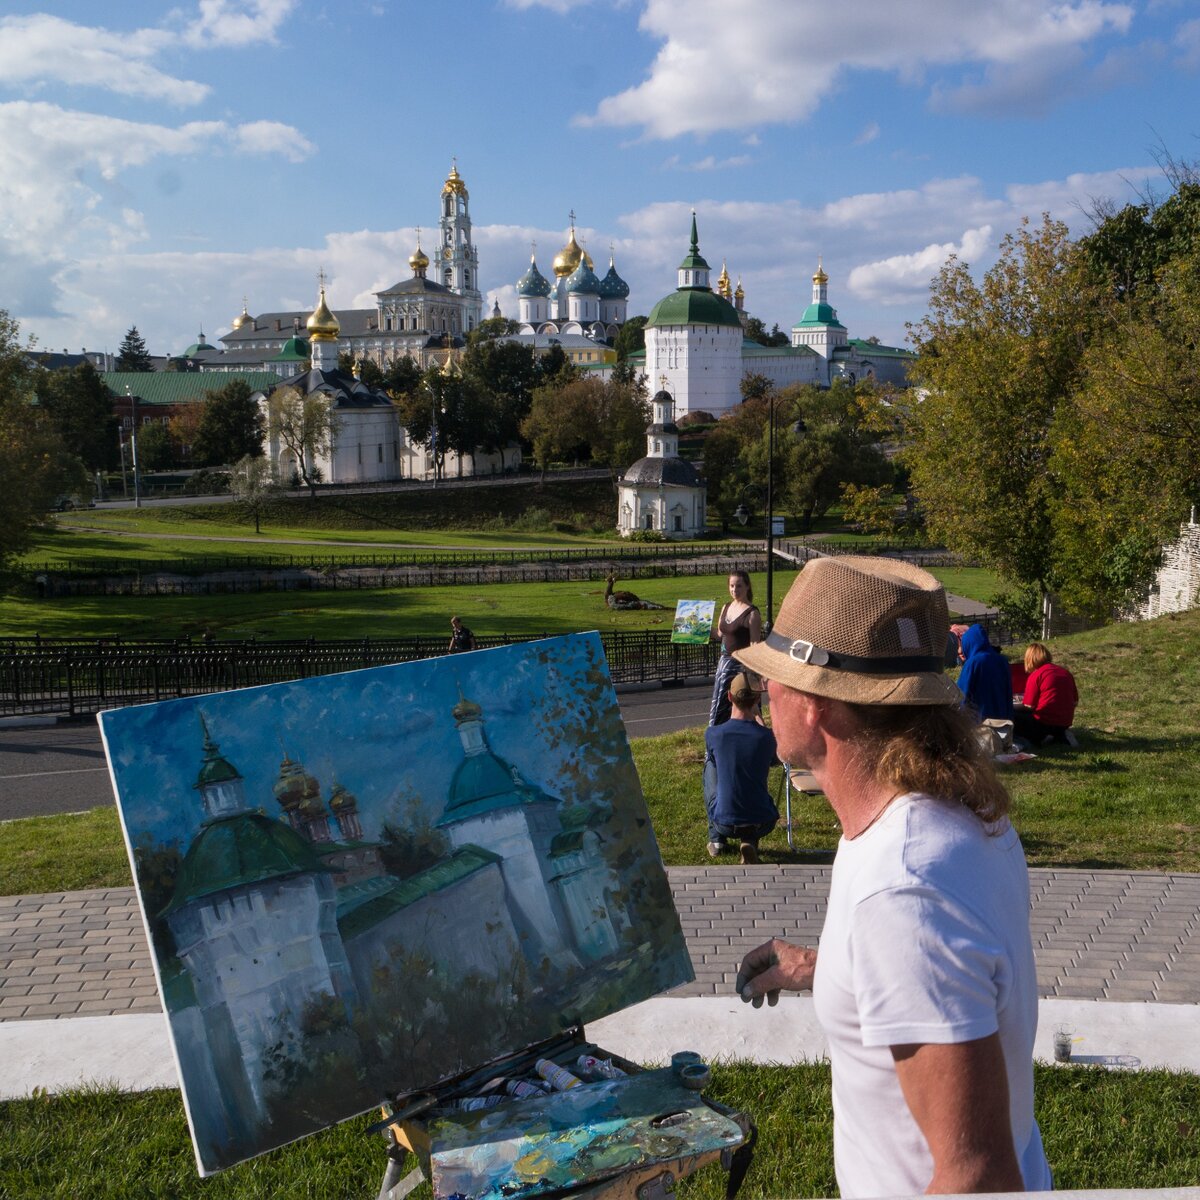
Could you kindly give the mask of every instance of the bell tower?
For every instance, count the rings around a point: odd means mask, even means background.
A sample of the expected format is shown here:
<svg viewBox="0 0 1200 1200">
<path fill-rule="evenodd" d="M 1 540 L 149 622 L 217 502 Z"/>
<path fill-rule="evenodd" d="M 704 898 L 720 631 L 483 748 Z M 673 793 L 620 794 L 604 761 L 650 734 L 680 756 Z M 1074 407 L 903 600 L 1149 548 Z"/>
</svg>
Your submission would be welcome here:
<svg viewBox="0 0 1200 1200">
<path fill-rule="evenodd" d="M 464 335 L 477 326 L 482 316 L 482 297 L 478 287 L 478 250 L 471 240 L 471 223 L 469 211 L 469 195 L 464 180 L 458 172 L 455 160 L 442 188 L 440 218 L 440 240 L 435 267 L 431 265 L 430 274 L 436 281 L 467 301 L 464 312 L 465 327 L 457 332 Z"/>
</svg>

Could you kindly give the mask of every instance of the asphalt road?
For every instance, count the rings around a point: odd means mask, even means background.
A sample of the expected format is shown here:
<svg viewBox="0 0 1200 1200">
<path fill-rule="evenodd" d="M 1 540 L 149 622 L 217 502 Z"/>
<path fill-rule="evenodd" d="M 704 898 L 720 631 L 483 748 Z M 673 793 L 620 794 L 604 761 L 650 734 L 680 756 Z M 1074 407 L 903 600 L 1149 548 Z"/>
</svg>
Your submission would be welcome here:
<svg viewBox="0 0 1200 1200">
<path fill-rule="evenodd" d="M 0 820 L 65 812 L 76 812 L 113 803 L 112 790 L 98 729 L 93 719 L 44 727 L 0 728 Z M 711 689 L 707 685 L 626 693 L 618 697 L 629 737 L 646 737 L 702 725 L 706 723 Z"/>
</svg>

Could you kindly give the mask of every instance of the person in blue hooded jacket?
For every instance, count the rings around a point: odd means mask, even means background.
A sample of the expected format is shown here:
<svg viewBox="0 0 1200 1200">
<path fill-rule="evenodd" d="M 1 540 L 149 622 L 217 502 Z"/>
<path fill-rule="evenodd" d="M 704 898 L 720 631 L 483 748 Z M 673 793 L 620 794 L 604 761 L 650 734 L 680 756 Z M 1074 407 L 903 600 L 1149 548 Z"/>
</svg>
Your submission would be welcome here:
<svg viewBox="0 0 1200 1200">
<path fill-rule="evenodd" d="M 986 630 L 980 624 L 972 624 L 962 636 L 961 645 L 964 662 L 957 680 L 958 687 L 964 696 L 964 704 L 973 711 L 979 720 L 1013 718 L 1012 685 L 1009 664 L 999 651 L 990 645 Z"/>
</svg>

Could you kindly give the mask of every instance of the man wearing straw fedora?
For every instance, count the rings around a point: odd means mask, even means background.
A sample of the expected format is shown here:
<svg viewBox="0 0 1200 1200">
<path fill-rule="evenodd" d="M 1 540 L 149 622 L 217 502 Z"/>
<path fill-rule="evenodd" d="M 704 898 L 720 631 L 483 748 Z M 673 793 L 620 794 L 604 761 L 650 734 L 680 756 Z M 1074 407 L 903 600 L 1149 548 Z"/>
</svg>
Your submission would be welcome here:
<svg viewBox="0 0 1200 1200">
<path fill-rule="evenodd" d="M 1048 1189 L 1053 1185 L 1033 1113 L 1032 1054 L 1037 1017 L 1037 984 L 1029 924 L 1029 884 L 1023 848 L 1007 817 L 1009 798 L 954 684 L 942 673 L 949 617 L 943 588 L 931 574 L 891 559 L 841 557 L 813 560 L 798 575 L 766 640 L 735 652 L 740 662 L 766 678 L 780 760 L 809 767 L 842 826 L 819 951 L 774 939 L 745 955 L 736 984 L 744 1002 L 776 1004 L 781 990 L 813 990 L 813 1007 L 827 1037 L 833 1086 L 835 1168 L 842 1197 Z"/>
</svg>

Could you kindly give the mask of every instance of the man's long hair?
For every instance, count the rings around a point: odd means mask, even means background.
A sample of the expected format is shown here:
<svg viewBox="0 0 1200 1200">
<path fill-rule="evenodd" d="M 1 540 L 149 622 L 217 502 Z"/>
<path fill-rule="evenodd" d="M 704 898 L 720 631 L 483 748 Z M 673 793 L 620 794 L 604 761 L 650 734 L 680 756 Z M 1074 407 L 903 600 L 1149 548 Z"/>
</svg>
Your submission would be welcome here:
<svg viewBox="0 0 1200 1200">
<path fill-rule="evenodd" d="M 852 738 L 857 759 L 868 766 L 877 781 L 911 792 L 918 792 L 965 805 L 989 827 L 997 826 L 1010 811 L 1010 796 L 996 773 L 989 744 L 980 741 L 980 725 L 963 710 L 948 705 L 925 706 L 873 705 L 849 704 L 858 728 Z"/>
</svg>

